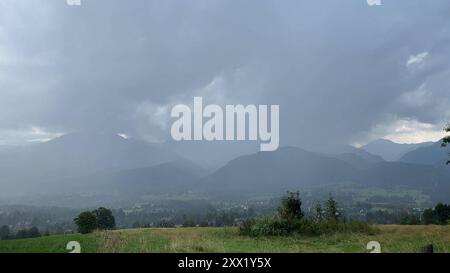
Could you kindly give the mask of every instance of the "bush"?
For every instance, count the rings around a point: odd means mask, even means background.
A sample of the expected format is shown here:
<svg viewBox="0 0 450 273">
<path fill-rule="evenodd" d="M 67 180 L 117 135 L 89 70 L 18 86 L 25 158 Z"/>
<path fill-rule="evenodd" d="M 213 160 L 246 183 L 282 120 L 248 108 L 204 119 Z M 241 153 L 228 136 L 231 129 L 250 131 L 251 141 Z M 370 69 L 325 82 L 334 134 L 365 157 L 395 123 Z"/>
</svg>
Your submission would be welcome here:
<svg viewBox="0 0 450 273">
<path fill-rule="evenodd" d="M 345 233 L 347 232 L 372 234 L 377 233 L 375 229 L 365 222 L 353 221 L 347 221 L 338 212 L 338 207 L 336 202 L 331 195 L 326 204 L 325 218 L 320 203 L 316 207 L 316 211 L 317 215 L 311 219 L 305 218 L 301 209 L 301 204 L 298 192 L 296 193 L 288 192 L 287 196 L 282 199 L 282 205 L 278 210 L 278 214 L 244 222 L 239 228 L 239 234 L 249 236 L 285 236 L 293 234 L 306 235 L 317 235 L 335 233 Z"/>
<path fill-rule="evenodd" d="M 239 227 L 239 234 L 242 235 L 255 237 L 260 236 L 278 236 L 299 235 L 310 236 L 326 234 L 341 233 L 353 233 L 374 234 L 378 231 L 365 222 L 355 221 L 339 221 L 331 220 L 319 222 L 305 218 L 301 219 L 289 220 L 283 219 L 277 216 L 268 216 L 255 220 L 246 222 Z"/>
<path fill-rule="evenodd" d="M 275 236 L 283 236 L 291 234 L 295 228 L 295 224 L 301 220 L 291 220 L 281 219 L 275 216 L 273 217 L 268 217 L 264 217 L 256 221 L 252 228 L 249 235 L 254 236 L 260 236 L 264 235 Z"/>
<path fill-rule="evenodd" d="M 239 225 L 239 234 L 242 235 L 251 235 L 253 227 L 255 223 L 255 220 L 251 219 L 247 219 L 249 220 L 245 220 L 242 224 Z"/>
<path fill-rule="evenodd" d="M 301 201 L 299 197 L 299 192 L 287 192 L 286 196 L 283 197 L 281 207 L 278 208 L 278 212 L 281 218 L 284 219 L 288 220 L 299 219 L 303 218 L 304 214 L 301 208 Z"/>
</svg>

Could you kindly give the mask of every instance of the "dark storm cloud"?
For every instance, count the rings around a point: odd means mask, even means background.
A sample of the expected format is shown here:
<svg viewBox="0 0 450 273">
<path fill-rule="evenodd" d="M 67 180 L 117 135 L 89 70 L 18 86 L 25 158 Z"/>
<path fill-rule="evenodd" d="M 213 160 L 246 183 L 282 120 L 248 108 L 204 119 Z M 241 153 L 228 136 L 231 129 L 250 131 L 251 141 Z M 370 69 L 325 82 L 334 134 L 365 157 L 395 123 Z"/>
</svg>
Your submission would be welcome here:
<svg viewBox="0 0 450 273">
<path fill-rule="evenodd" d="M 68 7 L 64 1 L 27 1 L 5 0 L 0 6 L 0 131 L 19 131 L 36 126 L 55 133 L 79 130 L 96 130 L 120 132 L 151 140 L 164 140 L 169 138 L 168 110 L 173 103 L 191 101 L 194 94 L 205 96 L 208 103 L 280 104 L 281 145 L 291 144 L 309 147 L 329 141 L 344 143 L 388 135 L 388 131 L 373 131 L 374 127 L 392 128 L 397 120 L 411 120 L 439 126 L 450 117 L 449 107 L 450 5 L 449 1 L 384 1 L 384 6 L 370 6 L 364 1 L 157 1 L 82 0 L 81 7 Z M 408 59 L 426 52 L 426 57 L 414 59 L 408 66 Z"/>
</svg>

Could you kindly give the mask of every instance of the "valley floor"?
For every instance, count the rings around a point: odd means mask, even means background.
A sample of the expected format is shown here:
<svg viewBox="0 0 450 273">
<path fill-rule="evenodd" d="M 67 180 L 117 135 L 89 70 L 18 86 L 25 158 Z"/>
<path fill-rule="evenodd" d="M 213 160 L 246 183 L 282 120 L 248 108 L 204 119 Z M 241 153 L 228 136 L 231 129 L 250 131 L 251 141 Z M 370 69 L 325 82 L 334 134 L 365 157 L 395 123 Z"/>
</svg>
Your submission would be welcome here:
<svg viewBox="0 0 450 273">
<path fill-rule="evenodd" d="M 71 235 L 60 235 L 30 239 L 0 241 L 0 253 L 9 252 L 47 252 L 60 253 L 69 252 L 66 248 L 66 244 L 70 241 L 78 241 L 81 246 L 81 252 L 369 252 L 366 248 L 368 241 L 378 241 L 381 245 L 381 252 L 418 252 L 419 248 L 427 244 L 433 244 L 436 252 L 450 252 L 450 226 L 411 226 L 389 225 L 378 225 L 379 232 L 374 235 L 350 234 L 339 234 L 310 237 L 311 236 L 268 237 L 254 238 L 239 236 L 237 228 L 162 228 L 134 229 L 110 231 L 84 235 L 75 234 Z"/>
</svg>

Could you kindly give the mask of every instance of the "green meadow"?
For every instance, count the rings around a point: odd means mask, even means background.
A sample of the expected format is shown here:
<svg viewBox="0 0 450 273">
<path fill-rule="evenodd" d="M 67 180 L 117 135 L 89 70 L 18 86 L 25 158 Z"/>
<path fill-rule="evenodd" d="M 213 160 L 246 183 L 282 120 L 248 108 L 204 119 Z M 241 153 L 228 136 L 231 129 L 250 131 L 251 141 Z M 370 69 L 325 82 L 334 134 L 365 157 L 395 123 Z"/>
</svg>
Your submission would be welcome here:
<svg viewBox="0 0 450 273">
<path fill-rule="evenodd" d="M 82 253 L 141 253 L 162 252 L 166 253 L 207 252 L 223 253 L 236 252 L 279 252 L 284 253 L 329 252 L 369 252 L 366 248 L 368 241 L 378 241 L 381 245 L 381 252 L 418 252 L 421 246 L 432 243 L 436 252 L 450 252 L 450 226 L 411 226 L 389 225 L 378 225 L 376 234 L 372 235 L 354 234 L 333 234 L 317 236 L 304 236 L 296 235 L 285 237 L 248 237 L 239 235 L 237 228 L 156 228 L 107 231 L 84 235 L 76 234 L 51 236 L 31 239 L 8 240 L 0 241 L 0 252 L 68 253 L 66 246 L 69 241 L 79 241 Z"/>
</svg>

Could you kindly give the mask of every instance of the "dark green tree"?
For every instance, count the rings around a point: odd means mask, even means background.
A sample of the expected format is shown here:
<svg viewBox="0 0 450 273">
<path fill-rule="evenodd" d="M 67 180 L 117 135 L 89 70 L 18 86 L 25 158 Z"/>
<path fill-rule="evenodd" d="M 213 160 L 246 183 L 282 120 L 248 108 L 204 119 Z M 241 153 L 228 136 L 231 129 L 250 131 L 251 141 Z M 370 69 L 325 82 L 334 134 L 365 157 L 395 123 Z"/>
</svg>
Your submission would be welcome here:
<svg viewBox="0 0 450 273">
<path fill-rule="evenodd" d="M 113 215 L 111 210 L 103 207 L 101 207 L 93 211 L 97 219 L 97 228 L 103 230 L 115 229 L 115 219 Z"/>
<path fill-rule="evenodd" d="M 302 204 L 299 196 L 299 192 L 295 192 L 287 192 L 286 196 L 283 197 L 281 207 L 278 208 L 278 212 L 281 218 L 286 220 L 290 220 L 299 219 L 303 218 L 304 214 L 301 208 L 301 204 Z"/>
<path fill-rule="evenodd" d="M 424 211 L 422 215 L 422 222 L 427 225 L 429 224 L 433 224 L 437 222 L 436 218 L 435 220 L 435 215 L 433 209 L 430 208 L 425 210 Z"/>
<path fill-rule="evenodd" d="M 446 204 L 438 203 L 434 209 L 435 219 L 436 217 L 437 223 L 442 225 L 447 224 L 447 223 L 450 218 L 450 207 Z"/>
<path fill-rule="evenodd" d="M 73 219 L 78 228 L 78 231 L 83 234 L 90 233 L 96 229 L 97 227 L 97 218 L 95 214 L 95 213 L 88 211 L 84 211 L 79 214 L 77 218 Z"/>
<path fill-rule="evenodd" d="M 340 216 L 338 210 L 338 205 L 331 194 L 330 193 L 329 198 L 326 203 L 325 215 L 327 219 L 327 220 L 331 220 L 338 221 Z"/>
<path fill-rule="evenodd" d="M 40 232 L 38 228 L 34 226 L 35 227 L 30 228 L 28 231 L 28 238 L 34 238 L 41 237 L 41 236 Z"/>
<path fill-rule="evenodd" d="M 400 224 L 403 225 L 418 225 L 420 224 L 420 220 L 418 216 L 414 214 L 410 213 L 402 213 L 400 217 Z"/>
<path fill-rule="evenodd" d="M 10 239 L 11 233 L 10 235 L 10 230 L 9 226 L 5 225 L 0 228 L 0 238 L 1 240 L 5 240 Z"/>
<path fill-rule="evenodd" d="M 438 203 L 435 207 L 434 209 L 427 209 L 423 212 L 422 216 L 422 220 L 424 224 L 438 224 L 443 225 L 448 224 L 448 223 L 450 219 L 450 205 L 445 204 L 441 203 Z"/>
</svg>

